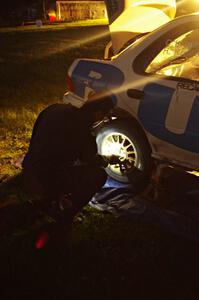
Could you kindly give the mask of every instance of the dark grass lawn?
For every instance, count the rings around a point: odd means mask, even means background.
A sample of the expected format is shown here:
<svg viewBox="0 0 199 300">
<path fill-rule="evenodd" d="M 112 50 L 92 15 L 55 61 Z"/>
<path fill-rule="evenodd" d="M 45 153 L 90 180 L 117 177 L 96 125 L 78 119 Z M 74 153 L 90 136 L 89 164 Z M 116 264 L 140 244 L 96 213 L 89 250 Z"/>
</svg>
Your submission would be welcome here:
<svg viewBox="0 0 199 300">
<path fill-rule="evenodd" d="M 192 242 L 164 231 L 161 227 L 116 217 L 108 214 L 103 214 L 87 206 L 75 219 L 72 232 L 60 240 L 60 244 L 51 244 L 39 252 L 33 248 L 35 235 L 41 224 L 49 221 L 43 215 L 41 219 L 33 218 L 33 211 L 23 211 L 23 204 L 29 200 L 24 193 L 18 175 L 21 171 L 13 165 L 12 161 L 27 150 L 29 140 L 34 121 L 41 109 L 54 102 L 61 102 L 66 88 L 66 73 L 69 66 L 74 59 L 80 57 L 102 57 L 104 47 L 109 38 L 96 39 L 96 35 L 107 28 L 92 28 L 83 27 L 59 30 L 31 31 L 20 31 L 0 32 L 0 174 L 0 204 L 18 202 L 16 211 L 8 210 L 8 215 L 14 216 L 17 220 L 9 231 L 0 237 L 0 299 L 115 299 L 186 299 L 199 299 L 198 274 L 199 261 L 198 254 L 199 247 Z M 95 41 L 87 43 L 88 37 L 95 36 Z"/>
</svg>

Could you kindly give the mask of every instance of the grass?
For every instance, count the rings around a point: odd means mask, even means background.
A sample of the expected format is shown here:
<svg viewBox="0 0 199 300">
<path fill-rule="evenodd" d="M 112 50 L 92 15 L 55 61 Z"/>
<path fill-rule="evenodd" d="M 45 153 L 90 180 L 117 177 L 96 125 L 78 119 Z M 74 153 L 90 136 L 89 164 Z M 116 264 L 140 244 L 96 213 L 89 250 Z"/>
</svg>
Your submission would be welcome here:
<svg viewBox="0 0 199 300">
<path fill-rule="evenodd" d="M 36 117 L 41 110 L 48 105 L 55 102 L 62 102 L 62 98 L 66 88 L 66 79 L 67 69 L 75 58 L 82 57 L 87 57 L 102 56 L 106 39 L 87 44 L 87 39 L 95 39 L 95 36 L 85 34 L 89 27 L 84 27 L 80 30 L 72 28 L 66 30 L 54 31 L 50 30 L 46 31 L 26 31 L 3 33 L 1 34 L 0 63 L 0 76 L 1 80 L 0 91 L 0 121 L 1 169 L 0 180 L 8 174 L 11 175 L 14 171 L 12 166 L 10 166 L 10 159 L 16 157 L 27 149 L 32 127 Z M 97 35 L 97 26 L 94 31 Z M 73 41 L 70 36 L 74 36 Z"/>
<path fill-rule="evenodd" d="M 97 19 L 93 20 L 89 19 L 87 20 L 83 20 L 68 22 L 57 23 L 45 24 L 40 27 L 36 26 L 36 24 L 27 25 L 23 25 L 14 27 L 4 27 L 0 28 L 0 33 L 16 32 L 23 31 L 21 32 L 30 31 L 39 31 L 60 30 L 64 30 L 68 28 L 75 27 L 80 27 L 97 26 L 106 25 L 108 24 L 108 20 L 105 18 L 101 19 Z"/>
<path fill-rule="evenodd" d="M 198 246 L 191 242 L 167 233 L 159 226 L 115 217 L 108 214 L 103 214 L 87 206 L 80 215 L 76 218 L 72 232 L 68 239 L 63 237 L 59 245 L 52 245 L 39 252 L 35 251 L 33 245 L 35 231 L 33 224 L 22 215 L 21 220 L 22 226 L 12 228 L 11 232 L 0 239 L 0 260 L 1 270 L 0 274 L 1 290 L 1 299 L 12 299 L 14 295 L 20 299 L 67 299 L 77 299 L 81 297 L 100 299 L 145 299 L 152 297 L 162 299 L 198 299 L 197 279 L 195 275 L 198 265 Z M 0 35 L 1 42 L 0 53 L 0 162 L 0 203 L 22 203 L 28 200 L 24 194 L 20 182 L 17 178 L 21 171 L 12 163 L 14 159 L 26 152 L 31 134 L 33 124 L 38 114 L 43 108 L 52 103 L 61 102 L 66 88 L 66 74 L 69 66 L 75 58 L 84 57 L 102 57 L 104 47 L 109 37 L 97 38 L 99 31 L 95 26 L 91 31 L 86 27 L 70 27 L 57 29 L 53 28 L 38 29 L 26 28 L 1 30 Z"/>
</svg>

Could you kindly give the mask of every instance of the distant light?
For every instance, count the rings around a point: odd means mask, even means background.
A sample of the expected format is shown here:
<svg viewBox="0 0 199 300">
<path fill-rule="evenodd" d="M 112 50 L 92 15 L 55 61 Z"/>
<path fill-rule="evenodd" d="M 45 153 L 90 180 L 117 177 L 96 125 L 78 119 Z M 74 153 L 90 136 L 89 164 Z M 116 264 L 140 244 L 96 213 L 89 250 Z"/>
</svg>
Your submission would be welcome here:
<svg viewBox="0 0 199 300">
<path fill-rule="evenodd" d="M 48 12 L 48 17 L 50 22 L 55 22 L 56 20 L 56 14 L 54 10 L 52 10 Z"/>
</svg>

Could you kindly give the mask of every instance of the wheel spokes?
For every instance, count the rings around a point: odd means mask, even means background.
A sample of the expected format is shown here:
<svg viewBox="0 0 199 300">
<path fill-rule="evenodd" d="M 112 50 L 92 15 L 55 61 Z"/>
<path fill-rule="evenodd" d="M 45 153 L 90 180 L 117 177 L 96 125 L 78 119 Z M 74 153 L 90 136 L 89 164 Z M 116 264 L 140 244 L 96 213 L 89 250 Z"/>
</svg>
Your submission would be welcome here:
<svg viewBox="0 0 199 300">
<path fill-rule="evenodd" d="M 120 168 L 120 164 L 111 165 L 109 168 L 113 170 L 115 172 L 121 174 L 127 173 L 129 171 L 136 165 L 137 157 L 137 152 L 135 147 L 131 140 L 126 136 L 120 133 L 111 133 L 110 135 L 105 138 L 104 145 L 104 155 L 117 155 L 120 157 L 121 163 L 124 163 L 124 170 L 126 170 L 126 172 L 121 172 Z"/>
</svg>

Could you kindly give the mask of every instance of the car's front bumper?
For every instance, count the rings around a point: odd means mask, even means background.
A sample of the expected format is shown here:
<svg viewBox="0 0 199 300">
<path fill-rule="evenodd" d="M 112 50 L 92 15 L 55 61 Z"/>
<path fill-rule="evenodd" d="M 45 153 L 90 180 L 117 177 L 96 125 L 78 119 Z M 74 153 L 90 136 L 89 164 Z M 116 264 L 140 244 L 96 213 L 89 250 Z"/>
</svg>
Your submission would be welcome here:
<svg viewBox="0 0 199 300">
<path fill-rule="evenodd" d="M 86 100 L 87 99 L 84 99 L 71 92 L 66 92 L 63 97 L 63 102 L 66 104 L 70 104 L 78 108 L 82 107 L 85 104 Z"/>
</svg>

